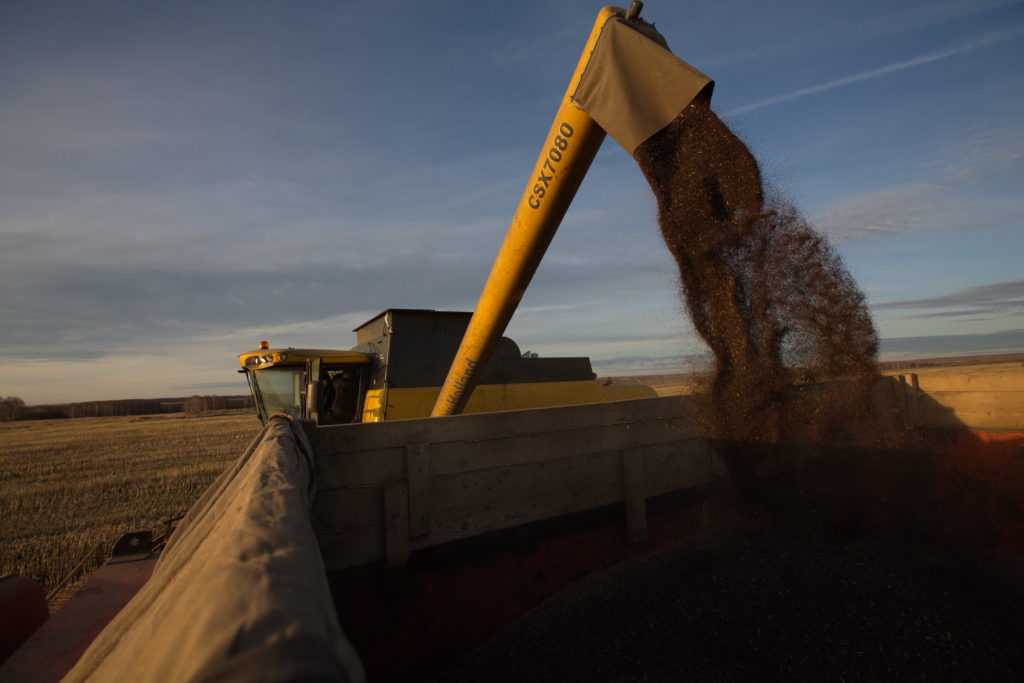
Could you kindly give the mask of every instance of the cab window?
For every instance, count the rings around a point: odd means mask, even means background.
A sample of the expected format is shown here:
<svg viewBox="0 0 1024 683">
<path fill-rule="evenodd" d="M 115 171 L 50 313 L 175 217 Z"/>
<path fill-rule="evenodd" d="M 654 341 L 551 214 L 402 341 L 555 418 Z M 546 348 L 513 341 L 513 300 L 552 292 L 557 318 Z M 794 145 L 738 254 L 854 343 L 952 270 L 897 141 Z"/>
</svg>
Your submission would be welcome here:
<svg viewBox="0 0 1024 683">
<path fill-rule="evenodd" d="M 261 413 L 260 417 L 264 421 L 271 415 L 278 411 L 284 411 L 296 417 L 301 416 L 301 410 L 303 390 L 304 370 L 299 367 L 279 367 L 257 370 L 252 373 L 258 393 L 258 403 Z"/>
<path fill-rule="evenodd" d="M 354 365 L 325 368 L 321 378 L 320 401 L 318 412 L 320 424 L 347 424 L 360 421 L 361 399 L 364 390 L 362 369 Z"/>
</svg>

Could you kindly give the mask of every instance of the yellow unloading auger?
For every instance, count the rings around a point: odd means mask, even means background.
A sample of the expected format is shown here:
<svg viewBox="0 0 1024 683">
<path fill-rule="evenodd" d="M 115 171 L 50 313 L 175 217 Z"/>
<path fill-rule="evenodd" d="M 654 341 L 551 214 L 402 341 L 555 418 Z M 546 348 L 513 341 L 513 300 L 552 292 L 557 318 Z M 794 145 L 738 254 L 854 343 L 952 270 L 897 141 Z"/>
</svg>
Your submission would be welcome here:
<svg viewBox="0 0 1024 683">
<path fill-rule="evenodd" d="M 467 330 L 432 411 L 432 417 L 459 414 L 465 406 L 498 338 L 507 326 L 607 133 L 631 153 L 644 141 L 671 122 L 698 95 L 710 96 L 713 81 L 670 53 L 662 36 L 638 16 L 643 3 L 634 1 L 628 10 L 607 6 L 599 12 L 506 235 L 484 287 Z"/>
</svg>

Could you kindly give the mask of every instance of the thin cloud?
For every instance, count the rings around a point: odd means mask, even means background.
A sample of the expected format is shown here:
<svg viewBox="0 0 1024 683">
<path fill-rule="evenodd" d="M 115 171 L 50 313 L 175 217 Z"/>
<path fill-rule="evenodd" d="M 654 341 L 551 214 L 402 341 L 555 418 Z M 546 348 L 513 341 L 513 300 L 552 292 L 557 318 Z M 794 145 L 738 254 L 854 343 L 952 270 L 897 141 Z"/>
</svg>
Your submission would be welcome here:
<svg viewBox="0 0 1024 683">
<path fill-rule="evenodd" d="M 852 195 L 833 202 L 813 215 L 814 224 L 841 242 L 846 242 L 915 229 L 925 225 L 934 225 L 936 221 L 956 208 L 946 198 L 945 188 L 929 183 L 911 183 Z"/>
<path fill-rule="evenodd" d="M 826 91 L 855 84 L 944 59 L 1014 38 L 1024 32 L 1024 25 L 1016 25 L 993 32 L 978 38 L 939 50 L 923 54 L 908 60 L 894 63 L 852 75 L 818 84 L 754 102 L 737 108 L 725 113 L 726 116 L 736 116 L 770 106 Z"/>
<path fill-rule="evenodd" d="M 927 320 L 939 318 L 961 322 L 985 322 L 989 319 L 985 317 L 979 317 L 979 309 L 972 309 L 970 310 L 948 311 L 941 311 L 900 316 L 900 320 Z"/>
<path fill-rule="evenodd" d="M 1019 321 L 1024 315 L 1024 279 L 963 288 L 935 297 L 885 302 L 871 306 L 874 311 L 907 311 L 896 316 L 899 320 L 940 320 L 950 324 L 964 325 L 978 323 L 991 323 L 995 320 L 1007 321 L 1012 320 Z M 1024 343 L 1024 337 L 1017 342 Z"/>
<path fill-rule="evenodd" d="M 985 353 L 1002 353 L 1019 352 L 1024 349 L 1024 329 L 1013 329 L 996 332 L 969 334 L 904 337 L 882 339 L 880 343 L 882 360 L 915 357 L 919 358 L 928 355 L 951 355 Z"/>
<path fill-rule="evenodd" d="M 1024 309 L 1024 279 L 963 288 L 940 296 L 920 299 L 900 300 L 875 304 L 871 307 L 878 310 L 934 308 L 960 306 L 980 306 Z"/>
<path fill-rule="evenodd" d="M 966 130 L 960 135 L 951 138 L 950 142 L 940 150 L 936 158 L 923 164 L 923 168 L 940 174 L 950 182 L 973 183 L 1002 178 L 1019 166 L 1024 156 L 1024 122 L 1013 118 Z M 999 89 L 1005 93 L 1024 90 L 1024 78 L 999 83 Z"/>
</svg>

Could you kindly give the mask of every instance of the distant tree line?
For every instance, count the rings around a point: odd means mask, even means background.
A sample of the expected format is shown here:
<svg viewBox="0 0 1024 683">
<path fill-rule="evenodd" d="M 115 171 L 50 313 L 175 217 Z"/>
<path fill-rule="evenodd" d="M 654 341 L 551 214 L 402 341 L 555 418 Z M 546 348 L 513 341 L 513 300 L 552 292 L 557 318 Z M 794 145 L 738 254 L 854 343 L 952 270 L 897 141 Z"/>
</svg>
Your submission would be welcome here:
<svg viewBox="0 0 1024 683">
<path fill-rule="evenodd" d="M 182 412 L 195 413 L 226 409 L 255 408 L 254 402 L 252 396 L 224 396 L 210 395 L 206 396 L 194 395 L 183 400 Z"/>
<path fill-rule="evenodd" d="M 26 406 L 23 400 L 17 397 L 7 397 L 0 400 L 0 421 L 123 416 L 184 412 L 193 413 L 227 409 L 254 409 L 254 402 L 251 396 L 203 396 L 196 395 L 185 398 L 132 399 Z"/>
<path fill-rule="evenodd" d="M 25 402 L 19 397 L 10 396 L 0 399 L 0 420 L 5 422 L 15 420 L 19 418 L 25 407 Z"/>
</svg>

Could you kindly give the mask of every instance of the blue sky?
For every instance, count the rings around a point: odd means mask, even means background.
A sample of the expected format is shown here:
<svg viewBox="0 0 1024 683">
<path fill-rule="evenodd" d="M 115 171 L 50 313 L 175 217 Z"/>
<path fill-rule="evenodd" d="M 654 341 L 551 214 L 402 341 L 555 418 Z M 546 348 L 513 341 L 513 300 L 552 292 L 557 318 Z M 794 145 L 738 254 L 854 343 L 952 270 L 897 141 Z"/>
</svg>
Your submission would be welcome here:
<svg viewBox="0 0 1024 683">
<path fill-rule="evenodd" d="M 245 391 L 234 356 L 266 338 L 275 346 L 352 346 L 352 328 L 388 306 L 470 310 L 474 304 L 599 5 L 587 2 L 268 2 L 36 2 L 0 4 L 0 395 L 20 395 L 29 403 Z M 717 80 L 713 106 L 758 155 L 767 177 L 833 240 L 869 299 L 887 357 L 1024 350 L 1024 68 L 1024 5 L 1020 1 L 727 3 L 648 2 L 644 10 L 677 54 Z M 683 356 L 703 350 L 683 314 L 673 262 L 659 239 L 654 201 L 631 157 L 607 140 L 507 333 L 523 347 L 544 355 L 590 355 L 601 374 L 678 369 Z"/>
</svg>

